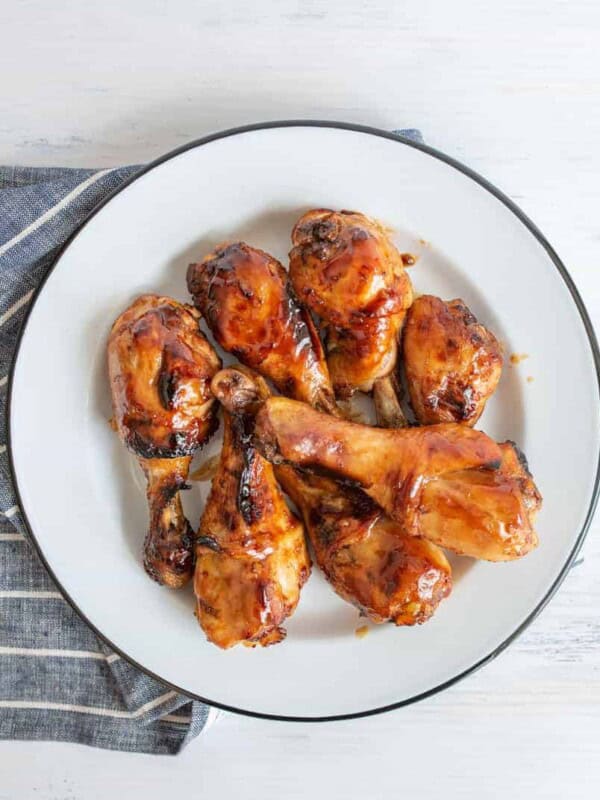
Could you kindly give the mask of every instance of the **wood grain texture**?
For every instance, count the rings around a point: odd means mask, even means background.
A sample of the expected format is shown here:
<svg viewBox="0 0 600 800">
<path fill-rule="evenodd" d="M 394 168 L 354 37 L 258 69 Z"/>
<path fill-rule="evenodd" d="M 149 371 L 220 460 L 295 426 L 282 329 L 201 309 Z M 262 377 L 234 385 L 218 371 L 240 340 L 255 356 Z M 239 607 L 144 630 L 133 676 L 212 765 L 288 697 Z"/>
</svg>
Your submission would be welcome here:
<svg viewBox="0 0 600 800">
<path fill-rule="evenodd" d="M 503 3 L 368 0 L 217 2 L 134 0 L 96 4 L 15 0 L 4 8 L 0 54 L 0 162 L 39 165 L 105 166 L 142 162 L 191 139 L 225 127 L 267 119 L 306 117 L 346 120 L 385 127 L 420 126 L 428 142 L 474 167 L 514 198 L 548 236 L 575 278 L 593 319 L 600 320 L 600 238 L 598 232 L 600 154 L 600 6 L 596 0 L 508 0 Z M 321 726 L 262 722 L 228 715 L 177 759 L 125 755 L 60 744 L 0 743 L 0 800 L 107 798 L 128 789 L 143 791 L 147 800 L 182 793 L 226 799 L 258 794 L 263 798 L 388 798 L 399 794 L 481 800 L 509 796 L 540 798 L 596 798 L 600 779 L 600 522 L 595 522 L 585 545 L 585 562 L 572 571 L 555 599 L 522 637 L 491 665 L 447 692 L 418 705 L 376 718 Z"/>
</svg>

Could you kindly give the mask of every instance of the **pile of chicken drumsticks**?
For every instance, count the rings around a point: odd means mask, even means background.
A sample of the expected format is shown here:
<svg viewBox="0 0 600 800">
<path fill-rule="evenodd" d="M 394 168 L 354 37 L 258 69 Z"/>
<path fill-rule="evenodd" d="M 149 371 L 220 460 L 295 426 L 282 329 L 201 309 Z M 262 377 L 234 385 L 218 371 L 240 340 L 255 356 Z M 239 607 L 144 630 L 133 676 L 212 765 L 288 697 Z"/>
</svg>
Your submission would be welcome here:
<svg viewBox="0 0 600 800">
<path fill-rule="evenodd" d="M 503 360 L 501 345 L 459 299 L 446 302 L 429 294 L 415 297 L 402 258 L 382 225 L 360 213 L 322 209 L 306 212 L 293 228 L 289 272 L 273 257 L 242 242 L 222 245 L 188 269 L 187 280 L 194 307 L 151 293 L 140 297 L 114 322 L 107 347 L 114 422 L 125 446 L 136 455 L 146 476 L 150 523 L 144 546 L 144 565 L 152 579 L 178 589 L 193 578 L 199 621 L 208 639 L 219 647 L 269 645 L 285 638 L 284 622 L 294 611 L 311 568 L 306 532 L 317 563 L 336 592 L 373 621 L 409 625 L 426 621 L 452 589 L 451 568 L 442 549 L 490 561 L 508 561 L 525 555 L 538 544 L 532 522 L 542 502 L 523 455 L 513 442 L 498 443 L 473 428 L 499 381 Z M 218 405 L 223 409 L 224 436 L 220 462 L 196 533 L 184 515 L 179 491 L 186 488 L 192 456 L 218 428 Z M 357 392 L 373 394 L 378 427 L 352 422 L 337 403 Z M 217 344 L 241 362 L 227 369 L 198 326 L 203 316 Z M 402 405 L 399 374 L 402 369 L 416 423 L 408 424 Z M 302 520 L 288 507 L 283 492 L 294 502 Z M 324 349 L 312 315 L 322 326 Z"/>
</svg>

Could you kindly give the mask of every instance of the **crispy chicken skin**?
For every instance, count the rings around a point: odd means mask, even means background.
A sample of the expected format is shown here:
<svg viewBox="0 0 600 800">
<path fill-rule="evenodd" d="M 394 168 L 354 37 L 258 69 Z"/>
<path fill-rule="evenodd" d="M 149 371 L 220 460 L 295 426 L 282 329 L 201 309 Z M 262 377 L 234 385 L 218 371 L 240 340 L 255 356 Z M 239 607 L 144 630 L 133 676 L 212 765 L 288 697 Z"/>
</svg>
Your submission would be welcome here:
<svg viewBox="0 0 600 800">
<path fill-rule="evenodd" d="M 514 559 L 530 551 L 537 543 L 522 490 L 523 475 L 514 475 L 508 460 L 503 471 L 502 465 L 507 453 L 483 433 L 464 426 L 451 423 L 396 430 L 376 429 L 323 415 L 306 406 L 284 398 L 269 398 L 263 405 L 256 418 L 255 437 L 266 457 L 276 463 L 284 463 L 354 482 L 402 526 L 406 534 L 421 536 L 461 554 L 496 561 Z"/>
<path fill-rule="evenodd" d="M 411 404 L 419 423 L 461 422 L 472 426 L 478 421 L 489 397 L 493 394 L 500 378 L 503 361 L 502 347 L 494 335 L 481 325 L 460 298 L 446 302 L 432 295 L 422 295 L 415 300 L 408 312 L 403 334 L 403 358 Z"/>
<path fill-rule="evenodd" d="M 338 595 L 357 607 L 375 623 L 392 621 L 397 625 L 411 625 L 423 623 L 430 618 L 441 601 L 450 594 L 452 583 L 450 566 L 442 551 L 426 540 L 404 534 L 400 525 L 386 516 L 373 500 L 356 487 L 341 485 L 326 477 L 299 472 L 290 466 L 281 465 L 275 468 L 278 480 L 301 512 L 319 566 Z"/>
<path fill-rule="evenodd" d="M 321 343 L 309 313 L 298 304 L 286 271 L 278 261 L 268 254 L 241 242 L 219 246 L 199 263 L 190 265 L 187 275 L 188 288 L 197 307 L 202 311 L 217 342 L 244 364 L 272 380 L 280 391 L 330 413 L 336 413 L 335 401 Z"/>
<path fill-rule="evenodd" d="M 371 392 L 376 381 L 390 375 L 395 367 L 397 355 L 397 341 L 406 310 L 412 302 L 412 288 L 400 255 L 379 223 L 358 212 L 317 209 L 305 213 L 296 224 L 292 233 L 293 248 L 290 254 L 290 276 L 299 300 L 322 319 L 327 328 L 327 358 L 336 395 L 347 398 L 357 390 Z"/>
<path fill-rule="evenodd" d="M 219 465 L 200 523 L 197 540 L 194 584 L 199 622 L 210 641 L 224 649 L 240 644 L 266 646 L 280 641 L 286 636 L 282 624 L 296 609 L 302 587 L 310 574 L 310 561 L 304 538 L 303 526 L 287 506 L 275 478 L 272 465 L 255 450 L 251 440 L 253 417 L 242 404 L 229 399 L 236 393 L 239 373 L 234 370 L 223 370 L 213 379 L 213 392 L 224 406 L 224 441 Z"/>
<path fill-rule="evenodd" d="M 112 393 L 113 419 L 122 442 L 137 456 L 146 477 L 150 523 L 144 546 L 144 565 L 149 575 L 161 584 L 177 588 L 189 580 L 193 571 L 193 533 L 182 511 L 179 492 L 185 485 L 193 452 L 205 443 L 217 426 L 216 406 L 210 391 L 210 381 L 220 367 L 220 360 L 199 329 L 199 312 L 168 297 L 147 294 L 138 298 L 113 324 L 108 343 L 108 368 Z"/>
</svg>

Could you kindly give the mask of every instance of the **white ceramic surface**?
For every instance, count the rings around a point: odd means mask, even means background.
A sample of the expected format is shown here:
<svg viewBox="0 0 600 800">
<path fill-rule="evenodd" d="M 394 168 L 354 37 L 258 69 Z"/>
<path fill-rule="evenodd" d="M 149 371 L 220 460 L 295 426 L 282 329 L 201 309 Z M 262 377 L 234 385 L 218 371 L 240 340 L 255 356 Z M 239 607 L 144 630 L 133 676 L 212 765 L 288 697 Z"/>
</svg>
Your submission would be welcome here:
<svg viewBox="0 0 600 800">
<path fill-rule="evenodd" d="M 487 190 L 454 167 L 414 147 L 358 131 L 302 126 L 251 131 L 213 141 L 164 161 L 113 198 L 87 223 L 63 254 L 37 300 L 24 333 L 12 385 L 11 448 L 22 503 L 36 540 L 60 584 L 85 616 L 111 643 L 149 671 L 190 693 L 236 709 L 290 717 L 321 717 L 359 713 L 409 700 L 450 681 L 485 658 L 509 639 L 543 600 L 569 558 L 591 505 L 600 443 L 597 378 L 589 342 L 576 305 L 550 255 L 516 215 Z M 411 274 L 417 290 L 463 299 L 505 342 L 507 353 L 528 353 L 521 365 L 506 368 L 499 388 L 479 424 L 496 439 L 515 439 L 526 453 L 546 502 L 539 518 L 540 549 L 519 563 L 496 565 L 457 560 L 455 590 L 430 623 L 417 629 L 373 628 L 365 639 L 355 638 L 358 613 L 336 597 L 315 571 L 289 624 L 286 643 L 266 650 L 238 649 L 224 653 L 207 644 L 193 616 L 191 591 L 173 593 L 152 584 L 141 570 L 139 552 L 146 524 L 145 501 L 128 456 L 106 423 L 111 411 L 104 362 L 105 339 L 113 318 L 138 292 L 155 290 L 186 300 L 185 268 L 223 238 L 242 238 L 285 261 L 292 223 L 308 207 L 356 208 L 393 226 L 397 245 L 420 256 Z M 197 484 L 184 500 L 194 523 L 202 505 L 202 490 Z"/>
</svg>

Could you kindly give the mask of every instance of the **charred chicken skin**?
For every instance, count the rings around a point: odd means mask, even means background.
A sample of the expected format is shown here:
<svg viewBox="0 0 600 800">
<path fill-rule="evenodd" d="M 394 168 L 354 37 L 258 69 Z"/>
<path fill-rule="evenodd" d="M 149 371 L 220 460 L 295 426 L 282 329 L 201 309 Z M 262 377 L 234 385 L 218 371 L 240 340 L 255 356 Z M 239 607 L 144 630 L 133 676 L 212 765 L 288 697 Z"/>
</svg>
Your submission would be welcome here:
<svg viewBox="0 0 600 800">
<path fill-rule="evenodd" d="M 503 360 L 502 347 L 494 335 L 479 323 L 463 302 L 457 299 L 446 302 L 432 295 L 422 295 L 415 300 L 408 312 L 403 334 L 403 360 L 412 407 L 419 423 L 427 425 L 444 422 L 460 422 L 471 426 L 476 423 L 484 409 L 486 402 L 495 390 L 501 375 Z"/>
<path fill-rule="evenodd" d="M 290 254 L 290 276 L 299 300 L 321 318 L 327 328 L 327 358 L 336 395 L 345 399 L 358 390 L 369 392 L 373 389 L 377 400 L 379 380 L 385 382 L 395 369 L 399 334 L 406 311 L 412 301 L 412 288 L 400 254 L 390 240 L 384 228 L 378 222 L 356 212 L 320 209 L 307 212 L 296 224 L 292 233 L 293 248 Z"/>
<path fill-rule="evenodd" d="M 322 476 L 303 473 L 284 465 L 275 468 L 276 478 L 301 512 L 319 565 L 336 592 L 375 622 L 392 621 L 399 625 L 410 625 L 426 621 L 451 589 L 450 567 L 444 555 L 437 547 L 423 540 L 405 535 L 398 523 L 387 518 L 375 502 L 359 489 Z M 243 409 L 254 414 L 269 392 L 257 375 L 247 370 L 227 369 L 218 374 L 213 383 L 219 382 L 228 388 L 226 392 L 219 391 L 218 396 L 232 412 Z"/>
<path fill-rule="evenodd" d="M 194 585 L 197 602 L 197 617 L 209 640 L 225 650 L 237 644 L 266 646 L 280 641 L 286 636 L 282 624 L 296 609 L 302 587 L 310 574 L 310 559 L 306 548 L 302 524 L 288 508 L 275 478 L 272 465 L 257 452 L 252 443 L 253 418 L 245 404 L 240 402 L 239 383 L 242 373 L 229 369 L 217 374 L 212 383 L 213 393 L 224 405 L 224 439 L 219 466 L 200 523 L 197 540 Z"/>
<path fill-rule="evenodd" d="M 503 449 L 483 433 L 465 426 L 449 423 L 416 428 L 393 430 L 376 429 L 323 415 L 305 405 L 283 398 L 270 398 L 263 405 L 256 418 L 256 439 L 266 456 L 275 463 L 284 463 L 353 482 L 374 500 L 393 519 L 400 523 L 406 534 L 420 536 L 458 553 L 493 561 L 511 560 L 527 553 L 537 545 L 537 538 L 532 526 L 537 493 L 522 465 L 518 467 L 508 448 Z"/>
<path fill-rule="evenodd" d="M 199 263 L 189 265 L 187 276 L 188 287 L 196 306 L 202 311 L 217 342 L 244 364 L 270 379 L 282 393 L 306 402 L 321 410 L 335 414 L 337 410 L 321 343 L 309 313 L 299 306 L 287 274 L 282 265 L 270 255 L 241 242 L 219 246 Z"/>
<path fill-rule="evenodd" d="M 205 443 L 217 426 L 216 407 L 210 389 L 210 381 L 221 365 L 219 358 L 198 328 L 200 314 L 194 309 L 167 297 L 147 294 L 138 298 L 113 324 L 108 343 L 108 367 L 112 393 L 113 419 L 122 442 L 137 456 L 146 477 L 150 522 L 144 546 L 144 565 L 149 575 L 161 584 L 176 588 L 186 583 L 193 574 L 193 532 L 183 513 L 179 492 L 185 487 L 192 454 Z"/>
</svg>

